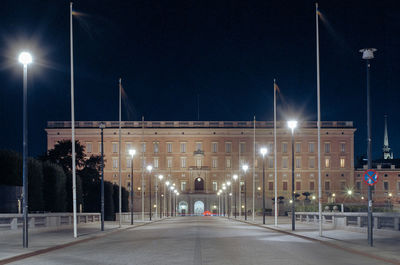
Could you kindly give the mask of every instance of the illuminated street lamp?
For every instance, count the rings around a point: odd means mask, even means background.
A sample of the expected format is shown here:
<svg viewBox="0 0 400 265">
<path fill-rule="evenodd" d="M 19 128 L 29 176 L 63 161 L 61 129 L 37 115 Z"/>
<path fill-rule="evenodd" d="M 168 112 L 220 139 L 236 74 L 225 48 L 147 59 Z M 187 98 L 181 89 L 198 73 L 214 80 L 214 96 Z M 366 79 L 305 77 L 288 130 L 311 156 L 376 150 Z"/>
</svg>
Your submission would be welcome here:
<svg viewBox="0 0 400 265">
<path fill-rule="evenodd" d="M 295 196 L 294 169 L 294 131 L 297 126 L 297 121 L 293 120 L 291 120 L 287 122 L 288 126 L 291 130 L 291 142 L 292 150 L 291 148 L 292 154 L 292 203 L 293 201 L 292 206 L 292 229 L 294 232 L 295 228 Z"/>
<path fill-rule="evenodd" d="M 260 149 L 260 152 L 263 158 L 263 173 L 262 186 L 263 184 L 262 191 L 262 203 L 263 211 L 262 209 L 263 215 L 263 224 L 265 224 L 265 156 L 267 153 L 267 148 L 264 147 Z M 275 204 L 276 202 L 276 197 L 275 199 Z"/>
<path fill-rule="evenodd" d="M 162 214 L 161 199 L 162 193 L 160 188 L 159 207 L 159 216 L 160 220 L 162 218 Z M 160 186 L 161 188 L 162 184 L 163 175 L 159 175 L 158 178 L 160 182 Z M 157 196 L 158 186 L 157 184 L 156 195 L 156 199 L 157 201 Z M 157 182 L 157 179 L 156 180 Z"/>
<path fill-rule="evenodd" d="M 27 148 L 28 143 L 27 132 L 27 68 L 28 64 L 32 63 L 32 57 L 30 53 L 26 52 L 21 52 L 18 58 L 19 62 L 23 65 L 23 247 L 26 248 L 28 247 L 28 182 L 27 175 L 28 177 L 27 156 L 28 151 Z"/>
<path fill-rule="evenodd" d="M 133 158 L 136 153 L 136 150 L 132 149 L 128 151 L 131 156 L 131 186 L 130 190 L 131 204 L 131 225 L 133 225 L 134 215 L 134 201 L 133 184 Z M 103 143 L 102 145 L 102 150 L 103 148 Z"/>
<path fill-rule="evenodd" d="M 151 196 L 151 172 L 153 168 L 151 165 L 148 165 L 146 168 L 146 169 L 149 173 L 149 219 L 151 222 L 152 218 L 152 209 L 151 205 L 152 207 Z"/>
<path fill-rule="evenodd" d="M 244 172 L 244 201 L 245 199 L 244 204 L 245 216 L 245 220 L 247 220 L 247 192 L 246 194 L 247 187 L 246 174 L 249 167 L 247 166 L 249 165 L 244 165 L 243 164 L 242 169 Z"/>
</svg>

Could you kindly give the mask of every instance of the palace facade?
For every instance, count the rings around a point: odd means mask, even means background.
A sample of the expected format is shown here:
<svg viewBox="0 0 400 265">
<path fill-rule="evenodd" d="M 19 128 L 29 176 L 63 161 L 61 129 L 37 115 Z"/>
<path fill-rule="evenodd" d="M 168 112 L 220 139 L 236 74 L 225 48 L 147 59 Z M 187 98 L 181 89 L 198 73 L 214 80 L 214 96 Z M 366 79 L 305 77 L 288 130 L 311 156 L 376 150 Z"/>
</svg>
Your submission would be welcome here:
<svg viewBox="0 0 400 265">
<path fill-rule="evenodd" d="M 246 205 L 248 210 L 252 209 L 253 184 L 255 188 L 255 209 L 261 209 L 263 162 L 265 169 L 265 184 L 267 208 L 273 208 L 275 163 L 274 158 L 274 143 L 273 122 L 261 121 L 254 122 L 250 121 L 143 121 L 122 121 L 121 126 L 121 147 L 119 147 L 119 121 L 106 121 L 104 130 L 105 180 L 119 184 L 119 169 L 121 169 L 122 186 L 131 189 L 131 157 L 128 150 L 135 149 L 137 154 L 133 157 L 133 186 L 135 193 L 135 209 L 141 212 L 141 192 L 149 192 L 149 176 L 153 177 L 151 190 L 154 202 L 155 190 L 163 197 L 170 194 L 164 192 L 165 181 L 173 183 L 180 193 L 177 200 L 177 210 L 182 213 L 194 213 L 206 210 L 217 211 L 221 204 L 217 194 L 223 183 L 232 182 L 226 190 L 227 197 L 232 194 L 229 204 L 234 205 L 234 196 L 237 202 L 236 207 L 244 208 L 244 194 L 246 190 L 247 200 Z M 295 192 L 301 195 L 306 192 L 310 193 L 310 199 L 317 195 L 318 187 L 318 160 L 317 129 L 316 122 L 304 121 L 294 131 L 294 151 L 291 142 L 291 132 L 286 123 L 280 120 L 277 124 L 277 178 L 278 196 L 282 196 L 281 203 L 288 205 L 291 197 L 292 167 L 295 173 Z M 354 134 L 356 130 L 351 121 L 326 121 L 321 123 L 321 167 L 323 202 L 343 200 L 347 191 L 356 189 L 365 190 L 367 185 L 359 181 L 359 172 L 354 169 Z M 76 139 L 85 146 L 86 155 L 101 155 L 100 121 L 81 121 L 76 123 Z M 49 121 L 46 129 L 48 142 L 46 147 L 51 150 L 57 142 L 64 139 L 71 139 L 71 122 Z M 264 161 L 259 152 L 260 147 L 266 147 L 268 151 Z M 156 177 L 162 173 L 164 179 L 155 186 Z M 146 171 L 146 165 L 152 165 L 153 169 L 151 173 Z M 245 173 L 241 167 L 246 164 L 250 167 Z M 239 175 L 239 180 L 233 181 L 233 174 Z M 119 160 L 119 148 L 121 148 L 121 160 Z M 242 196 L 238 196 L 239 184 Z M 294 152 L 294 160 L 292 166 L 292 152 Z M 150 206 L 146 201 L 146 212 Z"/>
</svg>

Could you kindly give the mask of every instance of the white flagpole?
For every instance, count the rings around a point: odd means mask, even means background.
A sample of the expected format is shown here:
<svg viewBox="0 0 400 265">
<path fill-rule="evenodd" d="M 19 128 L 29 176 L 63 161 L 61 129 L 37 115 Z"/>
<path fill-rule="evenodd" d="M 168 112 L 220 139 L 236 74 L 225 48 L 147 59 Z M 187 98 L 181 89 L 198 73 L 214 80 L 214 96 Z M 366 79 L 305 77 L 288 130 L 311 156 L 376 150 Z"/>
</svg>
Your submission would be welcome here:
<svg viewBox="0 0 400 265">
<path fill-rule="evenodd" d="M 275 218 L 274 222 L 275 226 L 278 226 L 278 210 L 277 191 L 277 144 L 276 125 L 276 118 L 277 120 L 276 111 L 276 81 L 274 78 L 274 174 L 274 194 L 275 200 L 274 204 L 275 208 Z"/>
<path fill-rule="evenodd" d="M 74 3 L 70 2 L 70 53 L 71 75 L 71 125 L 72 159 L 72 181 L 73 203 L 73 228 L 74 238 L 77 238 L 77 209 L 76 188 L 76 165 L 75 142 L 75 126 L 74 103 L 74 85 L 73 54 L 73 26 L 72 7 Z"/>
<path fill-rule="evenodd" d="M 122 82 L 121 78 L 119 78 L 119 142 L 118 146 L 119 150 L 118 149 L 119 157 L 118 167 L 119 169 L 119 227 L 121 227 L 122 213 L 122 199 L 121 192 L 122 194 L 122 189 L 121 184 L 122 186 L 121 173 L 121 115 L 121 106 L 122 102 L 121 98 L 122 90 L 122 86 L 121 82 Z"/>
<path fill-rule="evenodd" d="M 142 218 L 143 223 L 144 221 L 144 170 L 145 166 L 144 155 L 144 150 L 142 150 L 142 164 L 141 181 L 141 198 Z M 142 116 L 142 144 L 144 144 L 144 116 Z"/>
<path fill-rule="evenodd" d="M 317 123 L 318 143 L 318 200 L 319 222 L 319 236 L 322 236 L 322 198 L 321 175 L 321 136 L 320 132 L 321 126 L 321 122 L 320 99 L 320 71 L 319 48 L 319 40 L 318 7 L 318 3 L 315 3 L 316 11 L 316 53 L 317 63 L 316 61 L 317 67 L 317 103 L 318 119 Z"/>
<path fill-rule="evenodd" d="M 256 167 L 255 163 L 256 161 L 256 115 L 254 115 L 254 121 L 253 128 L 254 126 L 253 133 L 253 211 L 252 209 L 253 217 L 253 223 L 254 221 L 255 216 L 254 209 L 254 203 L 256 196 L 255 197 L 256 191 L 256 171 L 255 173 Z"/>
</svg>

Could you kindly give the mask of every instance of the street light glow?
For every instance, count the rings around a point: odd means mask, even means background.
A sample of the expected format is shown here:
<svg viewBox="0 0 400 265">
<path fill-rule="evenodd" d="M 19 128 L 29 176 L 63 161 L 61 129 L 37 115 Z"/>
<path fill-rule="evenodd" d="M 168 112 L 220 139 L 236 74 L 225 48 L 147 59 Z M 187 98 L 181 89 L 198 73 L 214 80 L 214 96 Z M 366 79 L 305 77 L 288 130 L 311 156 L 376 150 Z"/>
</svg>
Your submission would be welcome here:
<svg viewBox="0 0 400 265">
<path fill-rule="evenodd" d="M 136 154 L 136 150 L 135 149 L 131 149 L 130 148 L 129 153 L 131 156 L 132 157 Z"/>
<path fill-rule="evenodd" d="M 19 62 L 25 66 L 33 62 L 32 58 L 31 53 L 23 51 L 25 52 L 21 52 L 18 58 Z"/>
<path fill-rule="evenodd" d="M 238 179 L 238 175 L 234 174 L 233 177 L 234 180 L 236 181 Z"/>
<path fill-rule="evenodd" d="M 167 187 L 171 184 L 170 183 L 169 181 L 165 181 L 167 182 L 165 183 Z"/>
<path fill-rule="evenodd" d="M 287 122 L 288 126 L 292 131 L 292 133 L 297 126 L 297 123 L 299 123 L 295 120 L 291 120 Z"/>
<path fill-rule="evenodd" d="M 264 158 L 265 154 L 266 155 L 268 150 L 266 150 L 268 149 L 264 147 L 260 149 L 260 152 Z"/>
<path fill-rule="evenodd" d="M 352 195 L 353 191 L 352 190 L 348 190 L 347 193 L 348 195 Z"/>
<path fill-rule="evenodd" d="M 243 165 L 242 168 L 244 172 L 245 170 L 245 173 L 248 169 L 249 168 L 248 165 Z"/>
<path fill-rule="evenodd" d="M 146 167 L 147 171 L 151 172 L 153 168 L 151 165 L 149 165 Z"/>
<path fill-rule="evenodd" d="M 159 175 L 158 177 L 160 181 L 161 180 L 163 179 L 163 175 Z"/>
<path fill-rule="evenodd" d="M 227 181 L 227 186 L 230 186 L 231 184 L 231 182 L 229 181 Z"/>
</svg>

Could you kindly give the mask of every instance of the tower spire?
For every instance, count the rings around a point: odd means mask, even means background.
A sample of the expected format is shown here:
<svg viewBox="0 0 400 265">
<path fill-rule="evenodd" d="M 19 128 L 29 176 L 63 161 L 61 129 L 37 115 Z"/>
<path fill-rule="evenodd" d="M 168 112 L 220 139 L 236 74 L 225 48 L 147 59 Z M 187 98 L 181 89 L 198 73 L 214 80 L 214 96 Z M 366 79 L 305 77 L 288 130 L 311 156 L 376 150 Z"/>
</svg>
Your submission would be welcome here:
<svg viewBox="0 0 400 265">
<path fill-rule="evenodd" d="M 383 149 L 383 158 L 386 159 L 393 159 L 393 153 L 390 153 L 390 149 L 391 150 L 389 146 L 388 134 L 387 127 L 387 116 L 385 113 L 384 118 L 385 123 L 384 128 L 384 141 L 382 151 Z"/>
</svg>

